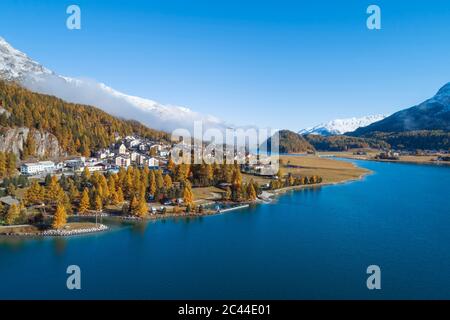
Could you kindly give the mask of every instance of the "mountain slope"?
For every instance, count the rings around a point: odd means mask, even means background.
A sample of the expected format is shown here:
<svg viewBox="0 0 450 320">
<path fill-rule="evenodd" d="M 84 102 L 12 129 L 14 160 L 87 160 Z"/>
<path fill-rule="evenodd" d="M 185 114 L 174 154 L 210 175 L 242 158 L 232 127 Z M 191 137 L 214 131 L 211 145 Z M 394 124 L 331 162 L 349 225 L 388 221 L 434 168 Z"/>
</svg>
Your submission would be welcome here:
<svg viewBox="0 0 450 320">
<path fill-rule="evenodd" d="M 352 132 L 358 128 L 367 126 L 373 123 L 381 120 L 385 118 L 385 115 L 371 115 L 369 116 L 361 117 L 359 118 L 337 119 L 308 128 L 300 130 L 298 133 L 304 135 L 310 134 L 323 135 L 321 136 L 338 135 L 343 134 L 347 132 Z"/>
<path fill-rule="evenodd" d="M 23 53 L 17 50 L 0 37 L 0 79 L 15 81 L 29 89 L 36 92 L 55 96 L 70 102 L 96 106 L 113 115 L 129 119 L 135 119 L 150 127 L 161 130 L 171 131 L 177 128 L 191 129 L 194 121 L 202 121 L 205 128 L 212 127 L 224 127 L 225 123 L 212 116 L 199 114 L 187 108 L 160 104 L 154 101 L 134 96 L 127 95 L 111 88 L 104 84 L 91 80 L 72 78 L 58 75 L 28 57 Z"/>
<path fill-rule="evenodd" d="M 288 130 L 278 130 L 279 144 L 279 153 L 301 153 L 311 151 L 315 151 L 314 147 L 301 135 L 292 131 Z M 271 145 L 271 138 L 269 138 L 266 143 L 267 147 Z"/>
<path fill-rule="evenodd" d="M 115 133 L 123 136 L 135 134 L 155 140 L 169 140 L 169 135 L 164 132 L 151 129 L 136 121 L 120 119 L 94 107 L 66 102 L 58 98 L 29 91 L 15 83 L 0 80 L 0 103 L 6 111 L 0 114 L 0 128 L 7 130 L 11 128 L 26 128 L 35 129 L 40 132 L 53 134 L 56 138 L 62 151 L 72 154 L 79 153 L 88 156 L 93 151 L 108 146 L 115 141 Z"/>
<path fill-rule="evenodd" d="M 392 133 L 398 133 L 410 131 L 431 130 L 437 130 L 450 131 L 450 81 L 440 89 L 435 96 L 413 107 L 399 111 L 382 120 L 363 128 L 356 129 L 351 135 L 360 136 L 369 136 L 373 135 L 377 132 Z"/>
</svg>

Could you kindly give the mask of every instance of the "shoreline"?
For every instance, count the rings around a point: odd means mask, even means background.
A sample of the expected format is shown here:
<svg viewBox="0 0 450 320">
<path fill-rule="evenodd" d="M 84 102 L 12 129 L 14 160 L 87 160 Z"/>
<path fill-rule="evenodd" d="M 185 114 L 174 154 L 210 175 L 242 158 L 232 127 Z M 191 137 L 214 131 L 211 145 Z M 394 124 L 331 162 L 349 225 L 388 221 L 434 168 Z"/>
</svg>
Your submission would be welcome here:
<svg viewBox="0 0 450 320">
<path fill-rule="evenodd" d="M 417 161 L 401 159 L 397 160 L 385 159 L 363 158 L 365 157 L 354 157 L 350 155 L 342 155 L 337 154 L 328 156 L 325 157 L 336 158 L 343 158 L 352 160 L 371 161 L 376 162 L 395 163 L 408 164 L 425 165 L 446 166 L 450 166 L 450 162 L 446 161 Z"/>
<path fill-rule="evenodd" d="M 56 229 L 52 229 L 36 232 L 29 232 L 15 233 L 11 232 L 7 233 L 0 233 L 0 236 L 11 237 L 27 237 L 25 238 L 32 237 L 67 237 L 79 235 L 89 234 L 106 231 L 110 228 L 104 224 L 100 224 L 96 227 L 77 229 L 72 230 Z M 27 227 L 32 227 L 32 225 L 24 225 L 20 226 L 9 226 L 7 227 L 13 229 L 18 228 L 26 226 Z"/>
<path fill-rule="evenodd" d="M 355 178 L 351 178 L 340 181 L 330 182 L 323 182 L 315 184 L 313 184 L 299 185 L 286 187 L 274 190 L 267 191 L 265 192 L 270 193 L 274 196 L 281 195 L 289 191 L 297 191 L 302 189 L 319 187 L 330 186 L 348 183 L 359 181 L 361 181 L 367 176 L 373 174 L 373 170 L 366 169 L 366 171 Z"/>
<path fill-rule="evenodd" d="M 309 188 L 317 188 L 360 181 L 374 172 L 368 169 L 359 167 L 352 163 L 353 167 L 365 170 L 357 176 L 337 181 L 331 181 L 312 184 L 296 185 L 273 190 L 265 190 L 255 201 L 249 202 L 236 203 L 235 207 L 221 209 L 217 211 L 213 210 L 206 210 L 203 212 L 178 213 L 150 214 L 144 218 L 129 216 L 112 215 L 107 213 L 98 214 L 99 216 L 117 219 L 123 222 L 133 222 L 154 221 L 167 219 L 188 218 L 194 218 L 212 216 L 248 208 L 252 205 L 265 204 L 271 203 L 275 198 L 284 194 L 290 191 L 297 191 Z M 67 237 L 75 235 L 81 235 L 107 231 L 109 228 L 101 223 L 99 227 L 89 228 L 85 228 L 70 230 L 47 230 L 39 232 L 21 233 L 6 233 L 0 234 L 0 236 L 29 237 Z M 78 217 L 95 217 L 95 215 L 86 215 Z M 363 160 L 361 159 L 348 158 L 352 160 Z M 14 228 L 14 225 L 9 228 Z"/>
</svg>

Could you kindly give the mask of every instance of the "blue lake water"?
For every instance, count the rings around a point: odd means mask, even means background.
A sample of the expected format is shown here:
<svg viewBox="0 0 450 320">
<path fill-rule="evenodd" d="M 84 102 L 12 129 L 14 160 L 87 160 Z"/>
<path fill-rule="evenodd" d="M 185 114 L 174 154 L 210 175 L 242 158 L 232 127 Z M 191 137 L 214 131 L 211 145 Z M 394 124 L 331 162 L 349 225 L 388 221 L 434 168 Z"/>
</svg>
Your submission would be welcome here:
<svg viewBox="0 0 450 320">
<path fill-rule="evenodd" d="M 217 299 L 221 298 L 246 299 L 319 299 L 340 298 L 383 299 L 398 298 L 450 298 L 450 214 L 449 203 L 450 167 L 355 161 L 360 166 L 371 169 L 374 173 L 360 181 L 288 193 L 278 198 L 276 202 L 215 216 L 187 219 L 170 220 L 114 226 L 112 231 L 100 234 L 73 237 L 68 239 L 19 240 L 0 239 L 0 298 L 100 298 Z M 66 287 L 66 267 L 72 263 L 81 267 L 82 289 L 69 291 Z M 381 290 L 368 290 L 366 286 L 366 267 L 373 264 L 381 266 Z"/>
</svg>

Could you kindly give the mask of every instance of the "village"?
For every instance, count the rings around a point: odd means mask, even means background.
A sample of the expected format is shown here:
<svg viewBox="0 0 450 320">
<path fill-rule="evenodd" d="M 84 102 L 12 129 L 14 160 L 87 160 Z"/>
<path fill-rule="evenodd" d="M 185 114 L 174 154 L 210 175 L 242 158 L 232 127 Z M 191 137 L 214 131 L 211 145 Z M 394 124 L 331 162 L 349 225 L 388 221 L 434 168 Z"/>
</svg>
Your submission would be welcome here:
<svg viewBox="0 0 450 320">
<path fill-rule="evenodd" d="M 114 143 L 109 147 L 93 152 L 91 157 L 77 156 L 65 156 L 57 159 L 47 160 L 25 161 L 17 164 L 18 170 L 14 177 L 4 179 L 0 204 L 3 217 L 2 224 L 8 226 L 26 226 L 22 234 L 62 235 L 80 233 L 80 228 L 86 232 L 91 232 L 105 230 L 105 226 L 97 224 L 97 217 L 116 216 L 126 220 L 154 219 L 165 217 L 193 216 L 214 214 L 246 207 L 257 201 L 268 201 L 270 196 L 266 191 L 306 184 L 316 184 L 322 181 L 319 176 L 302 177 L 288 173 L 284 176 L 278 168 L 278 163 L 271 163 L 243 150 L 232 150 L 232 158 L 245 157 L 245 163 L 222 164 L 174 165 L 171 156 L 174 145 L 154 141 L 136 136 L 127 136 L 123 138 L 117 136 Z M 76 224 L 67 222 L 72 216 L 95 217 L 95 225 L 88 223 Z M 202 147 L 181 145 L 183 152 L 192 152 L 201 151 Z M 60 211 L 64 217 L 57 223 Z M 59 231 L 47 231 L 49 226 Z M 213 154 L 205 154 L 206 159 Z"/>
</svg>

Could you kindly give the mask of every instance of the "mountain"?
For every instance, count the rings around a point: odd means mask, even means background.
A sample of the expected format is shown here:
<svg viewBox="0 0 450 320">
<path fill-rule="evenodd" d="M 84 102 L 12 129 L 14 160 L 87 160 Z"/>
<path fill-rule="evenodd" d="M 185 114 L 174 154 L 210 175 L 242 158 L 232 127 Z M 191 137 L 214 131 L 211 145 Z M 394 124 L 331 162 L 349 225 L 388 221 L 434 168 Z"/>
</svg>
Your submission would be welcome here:
<svg viewBox="0 0 450 320">
<path fill-rule="evenodd" d="M 279 153 L 299 153 L 310 152 L 315 151 L 314 147 L 301 135 L 295 132 L 288 130 L 278 130 L 279 144 Z M 266 143 L 267 147 L 271 145 L 271 138 L 269 138 Z"/>
<path fill-rule="evenodd" d="M 381 120 L 385 118 L 385 115 L 372 115 L 368 116 L 358 118 L 337 119 L 324 123 L 305 129 L 300 130 L 298 133 L 303 135 L 312 134 L 325 136 L 334 135 L 338 135 L 353 131 L 358 128 L 367 126 L 373 123 Z"/>
<path fill-rule="evenodd" d="M 371 136 L 378 132 L 387 133 L 397 133 L 426 130 L 431 131 L 441 130 L 445 132 L 450 131 L 450 81 L 440 89 L 435 96 L 415 106 L 399 111 L 384 119 L 363 128 L 356 129 L 351 135 L 358 136 Z"/>
<path fill-rule="evenodd" d="M 122 137 L 135 134 L 156 141 L 170 141 L 169 134 L 149 128 L 134 120 L 124 120 L 113 116 L 95 107 L 70 103 L 56 97 L 33 92 L 14 82 L 0 80 L 0 110 L 4 110 L 0 114 L 0 151 L 12 152 L 23 158 L 27 156 L 52 157 L 61 153 L 70 155 L 77 154 L 88 156 L 94 151 L 107 147 L 114 142 L 116 133 Z"/>
<path fill-rule="evenodd" d="M 135 119 L 152 128 L 170 132 L 177 128 L 191 129 L 194 121 L 202 121 L 204 128 L 213 127 L 225 128 L 225 124 L 219 119 L 209 115 L 204 115 L 193 111 L 185 107 L 166 105 L 147 99 L 128 95 L 113 89 L 102 83 L 87 79 L 79 79 L 59 75 L 41 65 L 10 45 L 10 44 L 0 37 L 0 79 L 18 82 L 23 86 L 35 92 L 56 96 L 68 102 L 95 106 L 113 115 L 127 119 Z"/>
</svg>

